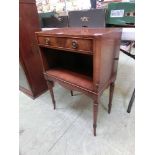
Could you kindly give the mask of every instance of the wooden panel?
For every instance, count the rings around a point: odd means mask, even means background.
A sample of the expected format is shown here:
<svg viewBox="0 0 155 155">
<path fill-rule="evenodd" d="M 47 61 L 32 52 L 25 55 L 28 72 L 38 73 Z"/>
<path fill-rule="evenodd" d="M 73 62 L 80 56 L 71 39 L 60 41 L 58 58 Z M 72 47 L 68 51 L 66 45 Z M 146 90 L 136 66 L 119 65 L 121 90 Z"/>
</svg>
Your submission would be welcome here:
<svg viewBox="0 0 155 155">
<path fill-rule="evenodd" d="M 54 48 L 62 49 L 65 50 L 63 49 L 74 51 L 86 53 L 93 53 L 93 44 L 92 46 L 93 40 L 91 39 L 85 39 L 73 38 L 57 37 L 44 36 L 40 36 L 39 35 L 38 40 L 39 45 L 41 45 L 45 47 Z"/>
<path fill-rule="evenodd" d="M 108 86 L 112 81 L 114 82 L 116 78 L 117 68 L 119 56 L 119 51 L 121 36 L 121 32 L 117 31 L 115 32 L 106 36 L 106 35 L 101 39 L 96 40 L 94 44 L 95 52 L 96 50 L 94 57 L 94 72 L 95 70 L 94 77 L 94 86 L 96 86 L 99 91 L 106 88 L 103 86 L 106 85 Z"/>
<path fill-rule="evenodd" d="M 31 4 L 36 4 L 36 0 L 19 0 L 20 3 Z"/>
<path fill-rule="evenodd" d="M 45 74 L 46 78 L 49 79 L 47 78 L 51 79 L 50 78 L 54 80 L 55 79 L 57 79 L 64 82 L 70 82 L 68 83 L 73 84 L 81 87 L 92 91 L 93 89 L 92 80 L 93 79 L 89 77 L 82 74 L 76 73 L 68 70 L 62 69 L 55 69 L 57 70 L 52 69 L 48 71 Z"/>
<path fill-rule="evenodd" d="M 74 39 L 70 38 L 72 39 L 67 39 L 66 42 L 66 48 L 77 50 L 85 51 L 92 52 L 93 52 L 92 48 L 93 50 L 92 45 L 92 40 L 84 39 Z M 74 48 L 73 45 L 74 41 L 77 45 L 77 48 Z"/>
<path fill-rule="evenodd" d="M 39 54 L 39 50 L 35 36 L 35 32 L 41 30 L 40 26 L 39 19 L 36 6 L 34 2 L 36 1 L 20 1 L 19 10 L 19 21 L 20 19 L 19 26 L 19 35 L 20 57 L 20 62 L 21 60 L 23 64 L 26 71 L 25 74 L 26 72 L 27 79 L 30 85 L 33 96 L 34 97 L 35 97 L 44 92 L 47 88 L 46 83 L 43 76 L 43 68 L 41 64 L 41 59 Z"/>
<path fill-rule="evenodd" d="M 56 39 L 54 37 L 44 36 L 40 36 L 42 37 L 38 37 L 38 41 L 39 45 L 42 45 L 46 47 L 46 46 L 49 47 L 57 47 Z"/>
</svg>

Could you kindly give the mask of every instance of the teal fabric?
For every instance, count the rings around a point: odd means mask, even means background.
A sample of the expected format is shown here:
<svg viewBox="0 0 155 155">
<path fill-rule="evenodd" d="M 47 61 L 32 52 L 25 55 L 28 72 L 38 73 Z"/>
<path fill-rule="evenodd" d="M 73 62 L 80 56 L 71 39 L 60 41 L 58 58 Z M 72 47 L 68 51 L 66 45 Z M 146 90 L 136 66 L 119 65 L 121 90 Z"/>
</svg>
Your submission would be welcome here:
<svg viewBox="0 0 155 155">
<path fill-rule="evenodd" d="M 48 12 L 44 13 L 39 13 L 39 18 L 41 25 L 41 27 L 44 27 L 43 20 L 43 19 L 47 18 L 51 18 L 49 17 L 54 16 L 54 13 L 52 12 Z"/>
<path fill-rule="evenodd" d="M 135 3 L 127 2 L 118 2 L 114 3 L 110 3 L 108 6 L 106 18 L 106 24 L 118 25 L 122 25 L 123 27 L 123 25 L 134 24 L 135 22 L 135 16 L 131 16 L 128 14 L 132 14 L 135 13 Z M 116 11 L 117 10 L 124 10 L 124 13 L 122 17 L 112 17 L 112 11 Z"/>
</svg>

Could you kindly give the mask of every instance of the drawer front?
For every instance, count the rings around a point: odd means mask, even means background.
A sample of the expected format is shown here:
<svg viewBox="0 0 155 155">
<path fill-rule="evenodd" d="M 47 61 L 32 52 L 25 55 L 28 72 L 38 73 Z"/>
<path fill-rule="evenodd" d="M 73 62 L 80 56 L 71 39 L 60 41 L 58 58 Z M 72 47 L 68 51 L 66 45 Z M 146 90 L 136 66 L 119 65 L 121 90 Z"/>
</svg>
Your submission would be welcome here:
<svg viewBox="0 0 155 155">
<path fill-rule="evenodd" d="M 38 42 L 40 45 L 47 46 L 56 46 L 56 39 L 54 37 L 50 37 L 46 36 L 48 37 L 45 36 L 41 37 L 43 36 L 39 37 L 38 38 Z"/>
<path fill-rule="evenodd" d="M 92 52 L 93 50 L 93 44 L 92 40 L 88 39 L 74 39 L 70 38 L 72 39 L 67 39 L 66 42 L 66 48 L 74 50 L 81 51 Z"/>
<path fill-rule="evenodd" d="M 93 40 L 89 39 L 70 38 L 56 37 L 55 37 L 42 36 L 38 37 L 38 43 L 41 45 L 60 49 L 64 49 L 74 51 L 78 51 L 91 53 L 93 50 Z"/>
</svg>

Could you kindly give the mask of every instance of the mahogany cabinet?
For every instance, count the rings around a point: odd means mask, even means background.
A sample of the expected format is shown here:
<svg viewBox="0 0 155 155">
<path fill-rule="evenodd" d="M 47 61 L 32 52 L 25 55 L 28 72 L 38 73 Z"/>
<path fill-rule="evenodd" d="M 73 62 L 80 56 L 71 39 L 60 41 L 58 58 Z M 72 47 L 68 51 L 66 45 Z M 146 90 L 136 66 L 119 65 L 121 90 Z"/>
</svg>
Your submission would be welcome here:
<svg viewBox="0 0 155 155">
<path fill-rule="evenodd" d="M 109 105 L 108 112 L 110 113 L 112 103 L 112 99 L 114 88 L 114 83 L 116 78 L 117 68 L 119 56 L 119 51 L 121 36 L 121 29 L 117 28 L 61 28 L 59 29 L 50 30 L 48 31 L 36 32 L 36 36 L 38 44 L 40 48 L 40 52 L 42 60 L 42 64 L 44 69 L 44 76 L 47 82 L 51 95 L 53 103 L 55 110 L 56 106 L 53 90 L 54 82 L 57 82 L 61 85 L 70 90 L 75 90 L 83 93 L 87 95 L 93 99 L 93 122 L 94 134 L 96 137 L 97 115 L 98 109 L 99 99 L 102 94 L 104 90 L 110 86 Z"/>
<path fill-rule="evenodd" d="M 44 79 L 43 75 L 43 71 L 39 54 L 39 50 L 37 44 L 35 36 L 35 32 L 37 31 L 41 31 L 39 20 L 39 17 L 37 11 L 35 0 L 20 0 L 19 3 L 19 62 L 19 87 L 21 91 L 22 91 L 33 98 L 34 98 L 41 94 L 47 90 L 47 85 Z"/>
</svg>

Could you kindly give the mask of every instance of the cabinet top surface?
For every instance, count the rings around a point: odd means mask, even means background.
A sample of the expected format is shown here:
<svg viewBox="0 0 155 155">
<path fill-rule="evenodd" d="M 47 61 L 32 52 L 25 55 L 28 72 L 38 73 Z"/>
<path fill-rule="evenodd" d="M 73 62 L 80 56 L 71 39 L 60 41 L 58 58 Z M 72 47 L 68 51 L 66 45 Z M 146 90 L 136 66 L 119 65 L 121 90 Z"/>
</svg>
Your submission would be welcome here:
<svg viewBox="0 0 155 155">
<path fill-rule="evenodd" d="M 118 32 L 121 32 L 121 28 L 57 28 L 59 29 L 48 30 L 44 31 L 36 32 L 37 35 L 44 35 L 59 36 L 65 36 L 63 37 L 67 36 L 65 37 L 70 36 L 75 36 L 90 37 L 94 37 L 107 35 Z"/>
</svg>

